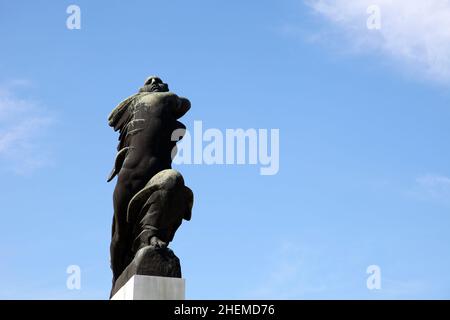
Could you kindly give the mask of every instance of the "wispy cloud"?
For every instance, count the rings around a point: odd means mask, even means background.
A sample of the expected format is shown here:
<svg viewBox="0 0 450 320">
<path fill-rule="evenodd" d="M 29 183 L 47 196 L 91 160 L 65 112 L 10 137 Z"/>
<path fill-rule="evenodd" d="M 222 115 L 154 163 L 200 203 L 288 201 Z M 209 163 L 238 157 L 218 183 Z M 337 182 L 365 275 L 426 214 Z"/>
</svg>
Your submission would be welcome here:
<svg viewBox="0 0 450 320">
<path fill-rule="evenodd" d="M 356 1 L 350 0 L 304 0 L 314 11 L 328 20 L 333 28 L 329 28 L 331 33 L 335 30 L 344 35 L 345 41 L 344 47 L 350 46 L 358 52 L 377 52 L 390 60 L 423 77 L 441 83 L 450 84 L 450 0 L 360 0 Z M 366 25 L 369 15 L 367 11 L 368 7 L 373 5 L 378 6 L 380 14 L 381 28 L 376 30 L 369 30 Z"/>
<path fill-rule="evenodd" d="M 382 267 L 382 290 L 369 290 L 366 286 L 367 276 L 366 269 L 368 264 L 373 258 L 374 252 L 383 248 L 378 248 L 361 246 L 361 250 L 355 255 L 353 251 L 357 245 L 353 243 L 342 242 L 335 247 L 334 243 L 340 243 L 339 239 L 329 242 L 320 243 L 319 236 L 314 243 L 284 241 L 279 248 L 274 250 L 273 261 L 267 268 L 264 277 L 259 280 L 252 290 L 246 292 L 239 298 L 250 299 L 400 299 L 423 298 L 430 289 L 429 285 L 421 279 L 410 279 L 403 277 L 401 271 L 392 270 L 392 263 L 386 260 Z M 327 234 L 327 230 L 323 228 L 322 233 Z M 383 274 L 385 269 L 388 275 Z"/>
<path fill-rule="evenodd" d="M 380 299 L 416 299 L 419 297 L 422 299 L 427 299 L 425 294 L 431 290 L 430 285 L 420 279 L 397 280 L 386 278 L 384 275 L 382 279 L 383 286 L 380 292 Z"/>
<path fill-rule="evenodd" d="M 311 275 L 306 257 L 308 254 L 302 250 L 299 245 L 289 241 L 284 241 L 279 248 L 275 258 L 276 262 L 260 284 L 251 291 L 244 294 L 244 298 L 257 299 L 303 299 L 316 294 L 326 291 L 326 286 L 322 281 L 312 284 L 309 278 Z"/>
<path fill-rule="evenodd" d="M 2 167 L 20 174 L 27 174 L 50 163 L 50 157 L 40 140 L 45 134 L 53 120 L 43 109 L 39 104 L 34 101 L 27 98 L 18 97 L 16 93 L 18 89 L 29 86 L 28 81 L 12 81 L 8 83 L 0 86 L 0 163 L 2 163 Z"/>
<path fill-rule="evenodd" d="M 416 180 L 417 185 L 419 190 L 416 191 L 416 193 L 421 195 L 422 198 L 426 198 L 439 201 L 443 201 L 450 204 L 450 177 L 439 175 L 426 174 L 428 175 L 419 176 Z"/>
</svg>

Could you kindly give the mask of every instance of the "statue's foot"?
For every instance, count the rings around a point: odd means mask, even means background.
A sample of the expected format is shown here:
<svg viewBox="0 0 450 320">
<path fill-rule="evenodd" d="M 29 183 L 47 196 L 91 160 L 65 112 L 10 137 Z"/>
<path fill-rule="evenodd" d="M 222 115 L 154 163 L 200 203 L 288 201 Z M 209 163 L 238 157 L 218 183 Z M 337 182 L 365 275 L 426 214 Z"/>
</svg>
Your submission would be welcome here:
<svg viewBox="0 0 450 320">
<path fill-rule="evenodd" d="M 157 237 L 156 236 L 152 236 L 150 240 L 150 246 L 155 248 L 157 249 L 161 249 L 166 248 L 168 244 Z"/>
</svg>

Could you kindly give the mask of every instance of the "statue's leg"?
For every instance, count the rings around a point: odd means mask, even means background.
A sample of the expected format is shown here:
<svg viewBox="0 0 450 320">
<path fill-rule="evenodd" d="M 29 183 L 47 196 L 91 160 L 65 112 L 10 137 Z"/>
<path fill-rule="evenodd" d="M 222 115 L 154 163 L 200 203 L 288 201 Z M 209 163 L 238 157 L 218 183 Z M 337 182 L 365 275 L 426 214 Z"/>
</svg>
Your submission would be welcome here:
<svg viewBox="0 0 450 320">
<path fill-rule="evenodd" d="M 132 246 L 132 240 L 131 229 L 127 220 L 127 213 L 128 205 L 131 199 L 145 184 L 149 180 L 143 179 L 139 179 L 134 172 L 136 167 L 129 168 L 123 167 L 122 168 L 119 174 L 113 196 L 114 210 L 114 228 L 110 247 L 111 259 L 111 266 L 113 273 L 113 283 L 117 279 L 133 258 L 131 244 Z"/>
<path fill-rule="evenodd" d="M 151 207 L 147 209 L 147 212 L 140 222 L 140 226 L 141 230 L 149 230 L 146 234 L 151 236 L 148 239 L 148 244 L 155 247 L 166 247 L 170 241 L 172 241 L 176 231 L 181 224 L 183 217 L 183 208 L 181 207 L 182 203 L 175 203 L 171 205 L 160 203 L 162 201 L 179 202 L 177 198 L 157 197 L 160 191 L 156 191 L 147 201 L 155 203 Z"/>
<path fill-rule="evenodd" d="M 128 255 L 129 229 L 126 219 L 128 202 L 131 200 L 132 195 L 125 182 L 118 180 L 115 188 L 113 197 L 114 207 L 114 218 L 113 225 L 114 227 L 110 246 L 111 262 L 111 266 L 113 273 L 113 282 L 117 279 L 125 268 L 126 260 Z"/>
</svg>

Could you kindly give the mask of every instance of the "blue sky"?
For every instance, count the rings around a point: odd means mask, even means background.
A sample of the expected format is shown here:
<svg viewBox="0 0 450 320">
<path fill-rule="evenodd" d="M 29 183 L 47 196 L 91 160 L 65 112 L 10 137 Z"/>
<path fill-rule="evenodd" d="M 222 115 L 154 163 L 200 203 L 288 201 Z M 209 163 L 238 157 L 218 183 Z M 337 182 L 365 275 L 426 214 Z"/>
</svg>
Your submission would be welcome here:
<svg viewBox="0 0 450 320">
<path fill-rule="evenodd" d="M 280 171 L 274 176 L 261 176 L 255 165 L 176 165 L 195 195 L 192 221 L 183 223 L 171 246 L 182 261 L 183 276 L 187 279 L 187 299 L 315 299 L 375 299 L 450 298 L 449 256 L 450 236 L 450 148 L 450 103 L 450 38 L 450 4 L 446 1 L 357 1 L 330 0 L 240 1 L 24 1 L 0 1 L 0 181 L 1 207 L 0 240 L 0 299 L 107 299 L 110 287 L 109 248 L 113 183 L 105 183 L 114 160 L 117 136 L 107 124 L 107 116 L 119 101 L 136 92 L 148 75 L 157 74 L 165 80 L 173 91 L 190 99 L 193 107 L 182 119 L 189 129 L 197 119 L 207 128 L 276 128 L 280 130 Z M 380 30 L 367 30 L 367 5 L 375 3 L 381 8 L 382 25 Z M 380 291 L 366 289 L 366 267 L 378 264 L 382 274 Z M 77 264 L 81 269 L 81 290 L 70 290 L 66 286 L 66 267 Z M 81 7 L 81 30 L 66 29 L 67 8 L 71 3 Z"/>
</svg>

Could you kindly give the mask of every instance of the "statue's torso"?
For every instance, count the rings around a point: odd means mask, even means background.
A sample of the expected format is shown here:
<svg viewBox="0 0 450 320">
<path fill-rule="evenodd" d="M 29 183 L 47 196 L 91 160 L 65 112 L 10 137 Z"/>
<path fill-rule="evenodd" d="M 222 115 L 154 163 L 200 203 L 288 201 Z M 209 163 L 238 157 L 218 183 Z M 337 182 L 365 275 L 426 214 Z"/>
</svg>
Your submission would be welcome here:
<svg viewBox="0 0 450 320">
<path fill-rule="evenodd" d="M 171 152 L 176 142 L 171 140 L 172 132 L 177 128 L 177 121 L 173 113 L 179 98 L 173 92 L 155 92 L 144 94 L 136 101 L 132 107 L 132 117 L 128 125 L 128 129 L 126 145 L 130 147 L 129 153 L 123 165 L 126 168 L 142 167 L 142 170 L 151 170 L 153 166 L 166 168 L 170 168 L 171 156 Z"/>
</svg>

